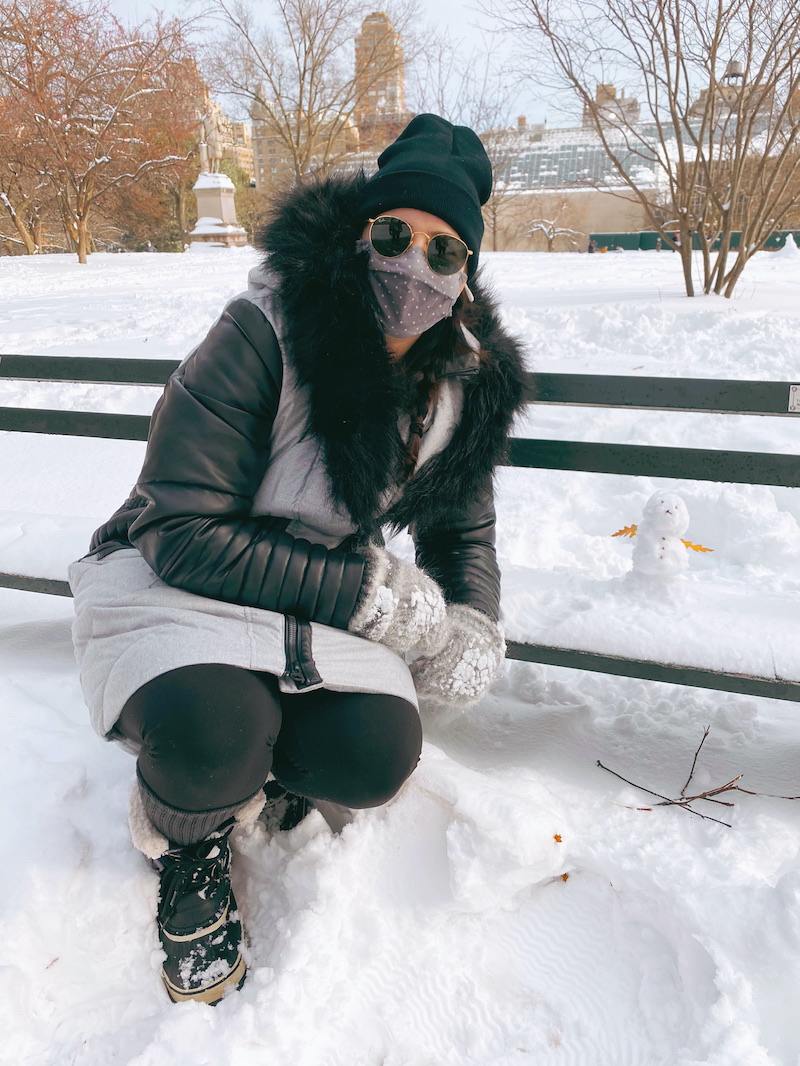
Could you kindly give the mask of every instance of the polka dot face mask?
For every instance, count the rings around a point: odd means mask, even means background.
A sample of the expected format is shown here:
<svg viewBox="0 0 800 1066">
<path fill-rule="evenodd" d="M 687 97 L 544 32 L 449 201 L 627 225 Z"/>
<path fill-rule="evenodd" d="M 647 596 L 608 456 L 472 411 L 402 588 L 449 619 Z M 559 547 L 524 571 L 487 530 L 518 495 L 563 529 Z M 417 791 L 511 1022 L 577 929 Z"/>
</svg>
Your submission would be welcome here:
<svg viewBox="0 0 800 1066">
<path fill-rule="evenodd" d="M 385 335 L 397 338 L 407 338 L 421 334 L 443 319 L 450 316 L 463 286 L 464 276 L 462 271 L 446 276 L 435 273 L 428 264 L 424 250 L 418 246 L 412 246 L 400 256 L 390 258 L 379 255 L 369 240 L 360 240 L 358 246 L 369 251 L 369 280 L 378 305 L 378 322 Z"/>
</svg>

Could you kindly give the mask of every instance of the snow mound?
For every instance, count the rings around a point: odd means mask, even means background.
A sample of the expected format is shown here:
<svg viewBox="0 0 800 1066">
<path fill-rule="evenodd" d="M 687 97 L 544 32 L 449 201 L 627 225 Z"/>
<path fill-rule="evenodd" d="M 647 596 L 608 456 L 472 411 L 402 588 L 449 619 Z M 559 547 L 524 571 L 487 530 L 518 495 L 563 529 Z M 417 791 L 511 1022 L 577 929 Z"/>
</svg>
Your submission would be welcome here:
<svg viewBox="0 0 800 1066">
<path fill-rule="evenodd" d="M 793 234 L 787 234 L 784 245 L 774 254 L 783 258 L 792 259 L 796 259 L 800 254 L 800 249 L 797 244 Z"/>
</svg>

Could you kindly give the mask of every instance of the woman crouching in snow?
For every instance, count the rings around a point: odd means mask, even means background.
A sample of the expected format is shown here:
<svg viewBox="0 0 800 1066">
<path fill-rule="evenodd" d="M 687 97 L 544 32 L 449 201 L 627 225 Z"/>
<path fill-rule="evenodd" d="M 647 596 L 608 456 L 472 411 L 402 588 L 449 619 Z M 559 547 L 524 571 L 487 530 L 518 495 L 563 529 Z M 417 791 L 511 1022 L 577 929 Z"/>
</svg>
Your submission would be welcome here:
<svg viewBox="0 0 800 1066">
<path fill-rule="evenodd" d="M 418 696 L 465 707 L 486 691 L 503 660 L 492 482 L 522 390 L 520 351 L 498 324 L 493 306 L 474 281 L 492 170 L 477 135 L 433 115 L 421 115 L 383 153 L 373 178 L 333 179 L 294 188 L 277 207 L 258 242 L 268 254 L 201 343 L 174 373 L 153 413 L 144 467 L 129 500 L 93 536 L 90 553 L 69 568 L 76 609 L 74 635 L 84 691 L 96 730 L 138 755 L 131 822 L 135 840 L 161 875 L 158 927 L 164 952 L 163 977 L 171 999 L 215 1002 L 245 979 L 241 926 L 231 888 L 228 836 L 238 814 L 256 812 L 277 793 L 294 808 L 281 823 L 285 829 L 317 801 L 364 809 L 386 803 L 413 771 L 421 749 Z M 413 532 L 417 565 L 402 561 L 383 548 L 382 527 Z"/>
</svg>

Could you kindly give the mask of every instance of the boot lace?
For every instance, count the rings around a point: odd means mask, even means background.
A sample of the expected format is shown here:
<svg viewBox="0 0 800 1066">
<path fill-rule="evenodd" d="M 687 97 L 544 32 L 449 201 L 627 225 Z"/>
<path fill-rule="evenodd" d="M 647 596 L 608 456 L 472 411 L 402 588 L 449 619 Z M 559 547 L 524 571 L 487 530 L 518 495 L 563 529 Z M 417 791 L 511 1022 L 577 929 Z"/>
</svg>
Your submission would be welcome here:
<svg viewBox="0 0 800 1066">
<path fill-rule="evenodd" d="M 207 886 L 218 882 L 228 874 L 228 836 L 232 828 L 232 824 L 222 832 L 218 831 L 210 837 L 196 844 L 174 848 L 164 853 L 160 860 L 162 875 L 158 918 L 163 923 L 173 914 L 178 903 L 188 892 L 197 893 Z"/>
</svg>

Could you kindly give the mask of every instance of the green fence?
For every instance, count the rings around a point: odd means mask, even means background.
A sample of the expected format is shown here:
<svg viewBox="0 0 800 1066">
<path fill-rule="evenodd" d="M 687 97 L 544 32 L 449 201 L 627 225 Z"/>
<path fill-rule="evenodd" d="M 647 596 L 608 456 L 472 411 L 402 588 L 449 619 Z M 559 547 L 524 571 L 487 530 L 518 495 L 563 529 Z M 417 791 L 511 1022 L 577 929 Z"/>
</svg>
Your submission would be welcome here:
<svg viewBox="0 0 800 1066">
<path fill-rule="evenodd" d="M 663 250 L 670 250 L 670 246 L 663 240 L 657 231 L 640 231 L 638 232 L 626 232 L 594 233 L 590 234 L 590 240 L 594 241 L 598 251 L 604 249 L 609 251 L 621 249 L 626 251 L 641 250 L 657 250 L 660 245 Z M 800 246 L 800 230 L 796 231 L 777 231 L 772 233 L 765 243 L 766 250 L 775 250 L 784 246 L 787 236 L 792 235 L 796 243 Z M 735 230 L 731 235 L 731 247 L 736 250 L 739 246 L 741 234 Z M 693 247 L 698 251 L 700 246 L 696 234 L 693 238 Z M 719 241 L 713 247 L 719 247 Z"/>
</svg>

